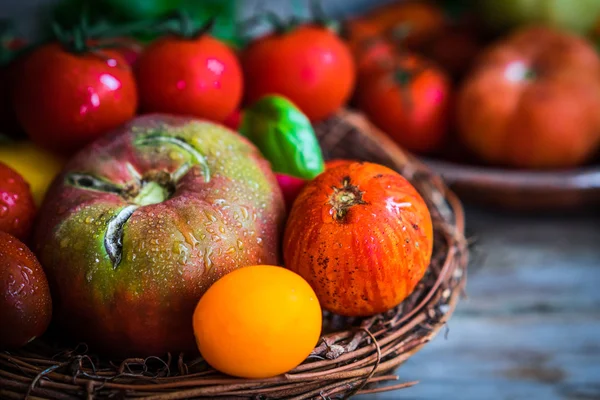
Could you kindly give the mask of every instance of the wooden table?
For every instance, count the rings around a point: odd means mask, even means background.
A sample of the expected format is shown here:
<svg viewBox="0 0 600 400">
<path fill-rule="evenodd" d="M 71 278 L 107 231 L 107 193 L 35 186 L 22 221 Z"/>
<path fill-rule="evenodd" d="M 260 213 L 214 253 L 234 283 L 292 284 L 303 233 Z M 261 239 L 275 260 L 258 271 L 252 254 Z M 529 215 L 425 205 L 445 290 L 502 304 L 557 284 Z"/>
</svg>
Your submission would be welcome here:
<svg viewBox="0 0 600 400">
<path fill-rule="evenodd" d="M 441 334 L 397 371 L 402 381 L 420 380 L 420 384 L 408 389 L 378 395 L 356 397 L 360 399 L 450 399 L 471 400 L 519 399 L 546 400 L 562 399 L 577 400 L 600 399 L 600 213 L 588 212 L 581 215 L 527 216 L 484 211 L 467 208 L 468 234 L 477 239 L 467 287 L 468 299 L 463 300 L 449 323 L 447 339 Z"/>
</svg>

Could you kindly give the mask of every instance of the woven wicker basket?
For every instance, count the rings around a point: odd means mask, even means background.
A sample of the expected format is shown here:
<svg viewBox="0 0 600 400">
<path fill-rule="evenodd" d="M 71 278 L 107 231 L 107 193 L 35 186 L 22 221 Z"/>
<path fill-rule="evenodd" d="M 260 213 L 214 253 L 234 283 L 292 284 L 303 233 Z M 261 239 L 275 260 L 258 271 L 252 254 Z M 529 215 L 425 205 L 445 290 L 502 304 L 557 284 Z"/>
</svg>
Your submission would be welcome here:
<svg viewBox="0 0 600 400">
<path fill-rule="evenodd" d="M 434 220 L 435 238 L 434 253 L 429 270 L 413 294 L 395 309 L 387 313 L 364 319 L 351 319 L 324 314 L 324 333 L 318 345 L 304 363 L 285 375 L 267 379 L 251 380 L 228 377 L 213 370 L 197 355 L 170 355 L 143 359 L 107 360 L 88 353 L 87 348 L 81 344 L 69 349 L 59 348 L 46 339 L 38 340 L 17 351 L 0 353 L 0 399 L 56 399 L 147 398 L 156 400 L 202 398 L 306 399 L 317 398 L 345 398 L 355 394 L 373 393 L 412 386 L 415 382 L 377 386 L 381 382 L 399 379 L 391 372 L 433 338 L 450 317 L 465 285 L 468 252 L 464 235 L 464 219 L 461 204 L 436 175 L 432 176 L 428 169 L 401 150 L 359 114 L 344 110 L 316 127 L 326 158 L 347 158 L 378 162 L 397 170 L 413 183 L 427 202 Z"/>
</svg>

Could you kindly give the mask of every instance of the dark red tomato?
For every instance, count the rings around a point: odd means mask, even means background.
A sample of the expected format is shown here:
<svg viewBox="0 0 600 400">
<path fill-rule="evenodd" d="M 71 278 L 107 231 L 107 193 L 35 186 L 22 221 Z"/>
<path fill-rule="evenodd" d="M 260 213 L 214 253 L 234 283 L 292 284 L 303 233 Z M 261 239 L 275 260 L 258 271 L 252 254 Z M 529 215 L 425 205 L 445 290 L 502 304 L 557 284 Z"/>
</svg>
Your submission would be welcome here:
<svg viewBox="0 0 600 400">
<path fill-rule="evenodd" d="M 137 108 L 137 94 L 135 80 L 131 69 L 121 54 L 114 50 L 102 50 L 80 54 L 71 53 L 56 42 L 41 47 L 30 54 L 23 62 L 15 88 L 14 99 L 17 116 L 25 131 L 34 142 L 43 147 L 63 153 L 69 153 L 80 148 L 110 130 L 122 124 L 134 116 Z"/>
<path fill-rule="evenodd" d="M 29 185 L 18 173 L 4 163 L 0 162 L 0 230 L 9 233 L 21 240 L 26 240 L 29 236 L 30 231 L 34 220 L 36 209 Z"/>
<path fill-rule="evenodd" d="M 43 334 L 46 330 L 51 320 L 52 314 L 52 301 L 47 278 L 41 265 L 31 250 L 19 240 L 8 233 L 0 231 L 0 328 L 0 348 L 22 346 Z"/>
<path fill-rule="evenodd" d="M 193 116 L 220 122 L 224 121 L 239 105 L 243 90 L 243 79 L 240 65 L 233 51 L 222 42 L 206 34 L 191 39 L 169 36 L 157 40 L 148 46 L 137 61 L 136 70 L 141 106 L 143 112 L 159 112 Z"/>
<path fill-rule="evenodd" d="M 445 73 L 421 58 L 414 55 L 407 55 L 396 59 L 392 68 L 386 68 L 362 77 L 356 92 L 356 102 L 358 106 L 369 118 L 372 122 L 389 135 L 399 144 L 407 150 L 418 153 L 429 153 L 437 151 L 444 141 L 448 130 L 450 114 L 450 82 Z"/>
<path fill-rule="evenodd" d="M 303 25 L 284 33 L 273 33 L 252 42 L 242 55 L 242 65 L 244 69 L 246 86 L 245 101 L 249 104 L 268 94 L 280 94 L 289 99 L 303 111 L 313 122 L 323 119 L 334 112 L 346 103 L 353 90 L 356 72 L 351 52 L 345 43 L 332 32 L 324 27 L 309 25 Z"/>
</svg>

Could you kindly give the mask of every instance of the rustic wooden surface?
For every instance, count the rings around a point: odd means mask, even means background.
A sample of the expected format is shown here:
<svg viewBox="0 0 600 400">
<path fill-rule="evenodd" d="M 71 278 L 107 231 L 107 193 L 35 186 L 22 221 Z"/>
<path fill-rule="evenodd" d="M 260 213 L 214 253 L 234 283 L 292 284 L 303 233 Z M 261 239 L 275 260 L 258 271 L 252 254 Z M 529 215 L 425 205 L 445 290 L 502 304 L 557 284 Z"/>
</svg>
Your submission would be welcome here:
<svg viewBox="0 0 600 400">
<path fill-rule="evenodd" d="M 580 215 L 530 216 L 504 214 L 467 208 L 468 233 L 477 239 L 475 259 L 469 270 L 468 298 L 462 301 L 450 322 L 447 339 L 441 334 L 397 371 L 403 381 L 420 380 L 417 386 L 399 391 L 369 396 L 361 396 L 356 399 L 408 399 L 481 400 L 510 399 L 577 400 L 600 399 L 600 212 L 586 212 Z"/>
</svg>

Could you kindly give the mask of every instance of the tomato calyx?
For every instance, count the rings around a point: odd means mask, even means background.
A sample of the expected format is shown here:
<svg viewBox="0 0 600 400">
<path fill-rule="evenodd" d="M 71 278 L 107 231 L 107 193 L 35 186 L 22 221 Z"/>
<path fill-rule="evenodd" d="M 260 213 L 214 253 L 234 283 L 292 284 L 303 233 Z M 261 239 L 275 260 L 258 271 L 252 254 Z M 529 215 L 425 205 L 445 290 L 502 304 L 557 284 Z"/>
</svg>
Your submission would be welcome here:
<svg viewBox="0 0 600 400">
<path fill-rule="evenodd" d="M 192 40 L 196 39 L 205 34 L 209 33 L 212 29 L 215 23 L 216 18 L 214 17 L 209 18 L 204 24 L 197 26 L 186 10 L 180 10 L 176 12 L 175 16 L 170 18 L 165 21 L 166 32 L 184 39 Z"/>
<path fill-rule="evenodd" d="M 412 97 L 410 91 L 410 85 L 416 75 L 416 73 L 403 68 L 399 68 L 394 71 L 393 76 L 394 82 L 398 85 L 403 104 L 408 108 L 411 108 L 413 104 Z"/>
<path fill-rule="evenodd" d="M 358 186 L 351 184 L 350 177 L 347 176 L 342 179 L 341 187 L 332 186 L 333 192 L 329 199 L 329 204 L 332 208 L 330 212 L 335 220 L 342 223 L 345 219 L 349 210 L 354 206 L 367 204 L 363 199 L 364 192 L 361 191 Z"/>
</svg>

